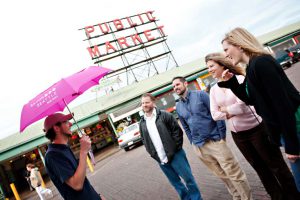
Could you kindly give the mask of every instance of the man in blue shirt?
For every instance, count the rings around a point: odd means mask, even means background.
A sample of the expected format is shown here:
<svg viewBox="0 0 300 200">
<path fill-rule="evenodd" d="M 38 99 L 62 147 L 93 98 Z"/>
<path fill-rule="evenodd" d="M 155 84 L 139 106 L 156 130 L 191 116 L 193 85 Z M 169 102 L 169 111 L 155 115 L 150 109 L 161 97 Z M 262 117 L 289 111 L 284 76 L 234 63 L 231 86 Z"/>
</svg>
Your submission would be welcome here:
<svg viewBox="0 0 300 200">
<path fill-rule="evenodd" d="M 85 199 L 94 200 L 101 200 L 100 196 L 94 189 L 86 177 L 87 155 L 91 147 L 91 142 L 89 137 L 85 135 L 80 139 L 80 157 L 78 162 L 73 153 L 68 145 L 69 137 L 73 134 L 70 130 L 72 123 L 68 122 L 72 118 L 72 114 L 66 115 L 60 113 L 56 113 L 51 115 L 50 115 L 45 119 L 44 126 L 44 131 L 46 132 L 46 136 L 51 142 L 48 147 L 45 157 L 45 163 L 47 172 L 50 178 L 64 199 L 69 200 L 81 200 Z"/>
<path fill-rule="evenodd" d="M 192 145 L 195 152 L 202 162 L 217 176 L 224 182 L 228 190 L 233 197 L 234 200 L 237 199 L 247 200 L 252 199 L 249 185 L 245 173 L 243 172 L 233 154 L 227 145 L 225 140 L 226 136 L 226 129 L 225 122 L 221 120 L 219 121 L 213 121 L 210 111 L 209 97 L 207 93 L 203 91 L 189 91 L 187 87 L 188 84 L 184 77 L 176 77 L 172 79 L 173 90 L 181 97 L 176 104 L 176 110 L 181 123 L 189 140 Z"/>
</svg>

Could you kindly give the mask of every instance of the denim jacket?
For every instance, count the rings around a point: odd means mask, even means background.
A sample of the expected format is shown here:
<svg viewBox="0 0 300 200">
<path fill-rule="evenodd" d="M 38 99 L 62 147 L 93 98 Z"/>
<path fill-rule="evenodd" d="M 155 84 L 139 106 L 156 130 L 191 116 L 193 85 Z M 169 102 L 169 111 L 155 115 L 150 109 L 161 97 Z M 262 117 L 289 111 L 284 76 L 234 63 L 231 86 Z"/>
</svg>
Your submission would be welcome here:
<svg viewBox="0 0 300 200">
<path fill-rule="evenodd" d="M 179 118 L 187 136 L 191 144 L 193 144 L 200 147 L 204 145 L 204 143 L 210 140 L 214 141 L 218 141 L 222 139 L 225 139 L 226 135 L 226 128 L 224 120 L 215 121 L 213 120 L 210 112 L 209 97 L 207 93 L 203 91 L 188 91 L 187 95 L 185 99 L 181 98 L 176 104 L 176 110 L 178 114 Z"/>
</svg>

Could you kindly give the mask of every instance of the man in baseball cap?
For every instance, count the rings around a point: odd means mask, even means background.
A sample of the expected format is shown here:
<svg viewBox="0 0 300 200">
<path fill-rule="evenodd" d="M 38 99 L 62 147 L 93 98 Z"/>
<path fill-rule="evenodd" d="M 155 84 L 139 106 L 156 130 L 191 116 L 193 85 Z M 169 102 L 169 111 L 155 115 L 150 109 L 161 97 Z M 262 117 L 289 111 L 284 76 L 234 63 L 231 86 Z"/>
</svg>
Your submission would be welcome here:
<svg viewBox="0 0 300 200">
<path fill-rule="evenodd" d="M 73 118 L 71 114 L 54 113 L 50 115 L 45 119 L 44 124 L 44 131 L 46 132 L 46 136 L 52 143 L 48 145 L 48 149 L 45 156 L 45 164 L 47 172 L 50 178 L 64 199 L 80 200 L 82 199 L 101 200 L 100 196 L 94 189 L 86 177 L 87 155 L 91 147 L 91 142 L 89 136 L 83 135 L 80 140 L 80 150 L 79 163 L 76 159 L 68 144 L 69 139 L 72 134 L 71 129 L 72 123 L 68 121 Z"/>
</svg>

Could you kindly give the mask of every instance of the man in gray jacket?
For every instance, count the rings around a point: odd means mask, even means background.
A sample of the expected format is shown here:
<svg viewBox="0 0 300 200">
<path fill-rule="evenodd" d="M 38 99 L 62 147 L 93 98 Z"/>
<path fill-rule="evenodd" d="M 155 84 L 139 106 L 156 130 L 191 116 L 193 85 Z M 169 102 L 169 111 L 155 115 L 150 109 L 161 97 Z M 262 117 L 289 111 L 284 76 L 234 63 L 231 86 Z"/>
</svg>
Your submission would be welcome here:
<svg viewBox="0 0 300 200">
<path fill-rule="evenodd" d="M 202 200 L 200 192 L 191 171 L 191 169 L 182 146 L 183 142 L 183 133 L 175 118 L 169 113 L 159 110 L 155 106 L 155 97 L 148 93 L 147 93 L 142 96 L 141 102 L 144 115 L 140 122 L 140 131 L 145 148 L 152 158 L 153 158 L 158 162 L 160 167 L 168 179 L 175 189 L 182 200 Z M 185 182 L 185 184 L 181 181 L 180 176 Z"/>
</svg>

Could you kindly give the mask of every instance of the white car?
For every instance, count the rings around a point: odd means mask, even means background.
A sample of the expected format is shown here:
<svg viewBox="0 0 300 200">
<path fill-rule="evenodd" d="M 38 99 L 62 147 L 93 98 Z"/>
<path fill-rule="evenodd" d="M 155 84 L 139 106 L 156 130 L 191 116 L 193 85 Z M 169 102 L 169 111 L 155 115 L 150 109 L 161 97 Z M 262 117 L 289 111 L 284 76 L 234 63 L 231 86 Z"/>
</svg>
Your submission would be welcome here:
<svg viewBox="0 0 300 200">
<path fill-rule="evenodd" d="M 137 143 L 141 143 L 142 140 L 139 129 L 139 124 L 137 123 L 135 123 L 125 128 L 124 129 L 121 133 L 118 139 L 118 143 L 120 147 L 121 148 L 122 148 L 126 151 L 128 151 L 130 147 Z"/>
</svg>

